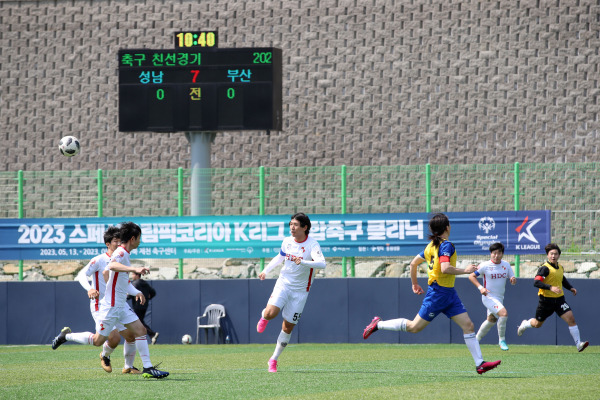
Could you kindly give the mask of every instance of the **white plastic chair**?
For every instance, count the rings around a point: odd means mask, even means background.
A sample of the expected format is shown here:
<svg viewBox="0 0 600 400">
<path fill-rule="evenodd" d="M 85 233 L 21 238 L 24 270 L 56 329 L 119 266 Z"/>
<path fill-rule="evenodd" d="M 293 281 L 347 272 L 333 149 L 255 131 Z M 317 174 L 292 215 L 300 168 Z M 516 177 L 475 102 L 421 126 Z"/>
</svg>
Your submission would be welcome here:
<svg viewBox="0 0 600 400">
<path fill-rule="evenodd" d="M 213 329 L 215 334 L 215 343 L 219 343 L 220 334 L 221 328 L 220 322 L 221 318 L 225 317 L 226 315 L 224 306 L 219 304 L 209 304 L 206 308 L 202 316 L 197 317 L 197 327 L 196 344 L 200 343 L 199 342 L 199 333 L 201 328 L 205 330 L 206 343 L 208 343 L 208 329 Z M 206 324 L 201 324 L 201 319 L 206 317 L 207 319 Z"/>
</svg>

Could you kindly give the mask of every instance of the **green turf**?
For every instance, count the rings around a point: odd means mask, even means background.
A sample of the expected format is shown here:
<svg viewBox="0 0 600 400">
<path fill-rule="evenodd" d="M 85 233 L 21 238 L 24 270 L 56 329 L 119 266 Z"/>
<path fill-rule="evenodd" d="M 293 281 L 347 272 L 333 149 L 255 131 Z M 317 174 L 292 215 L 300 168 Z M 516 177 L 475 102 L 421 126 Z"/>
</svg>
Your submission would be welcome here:
<svg viewBox="0 0 600 400">
<path fill-rule="evenodd" d="M 591 346 L 580 354 L 572 346 L 533 346 L 511 345 L 509 352 L 502 352 L 497 346 L 483 345 L 482 349 L 486 360 L 502 359 L 502 366 L 481 376 L 476 373 L 471 356 L 464 345 L 313 344 L 289 345 L 279 360 L 279 373 L 267 373 L 267 362 L 275 345 L 156 345 L 150 347 L 153 362 L 163 362 L 159 368 L 172 373 L 164 380 L 144 379 L 139 376 L 121 374 L 123 359 L 121 346 L 113 353 L 112 360 L 115 371 L 109 375 L 100 368 L 98 356 L 101 349 L 79 345 L 65 345 L 53 352 L 49 346 L 0 346 L 0 399 L 163 399 L 243 399 L 264 398 L 375 399 L 515 399 L 567 398 L 577 400 L 600 398 L 600 346 Z M 141 363 L 138 357 L 135 364 L 140 369 Z"/>
</svg>

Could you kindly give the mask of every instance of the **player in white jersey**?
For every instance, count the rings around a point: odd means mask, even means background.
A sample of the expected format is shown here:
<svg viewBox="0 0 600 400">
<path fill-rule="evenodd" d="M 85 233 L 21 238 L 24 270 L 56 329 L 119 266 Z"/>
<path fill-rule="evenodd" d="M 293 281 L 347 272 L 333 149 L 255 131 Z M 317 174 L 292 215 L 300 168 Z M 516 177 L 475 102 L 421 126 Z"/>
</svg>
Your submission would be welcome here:
<svg viewBox="0 0 600 400">
<path fill-rule="evenodd" d="M 117 323 L 121 323 L 131 331 L 135 337 L 136 347 L 144 366 L 142 376 L 146 378 L 154 378 L 159 379 L 168 376 L 169 372 L 157 370 L 151 363 L 148 343 L 146 337 L 146 329 L 137 316 L 131 309 L 126 301 L 129 278 L 129 273 L 136 272 L 143 275 L 149 272 L 149 267 L 131 267 L 129 258 L 130 252 L 139 246 L 141 239 L 141 228 L 133 222 L 125 222 L 120 225 L 119 236 L 122 244 L 112 255 L 108 268 L 109 272 L 106 284 L 106 292 L 100 303 L 99 317 L 96 323 L 96 334 L 88 332 L 72 333 L 67 326 L 61 332 L 52 342 L 52 348 L 56 349 L 63 343 L 70 340 L 85 344 L 92 344 L 96 346 L 102 346 Z M 136 297 L 143 303 L 145 299 L 141 291 Z"/>
<path fill-rule="evenodd" d="M 508 350 L 505 338 L 506 325 L 508 314 L 506 309 L 503 304 L 506 282 L 507 277 L 514 286 L 516 283 L 516 278 L 510 264 L 502 259 L 504 252 L 504 248 L 503 244 L 498 242 L 493 244 L 489 247 L 490 255 L 490 260 L 480 264 L 477 271 L 470 274 L 469 279 L 478 289 L 482 296 L 482 302 L 487 309 L 487 319 L 483 322 L 478 331 L 476 337 L 479 342 L 486 335 L 496 322 L 498 322 L 497 328 L 499 339 L 499 345 L 502 350 Z M 484 277 L 482 286 L 477 278 L 480 276 Z"/>
<path fill-rule="evenodd" d="M 265 329 L 269 320 L 275 318 L 281 310 L 283 319 L 282 330 L 279 335 L 274 353 L 268 362 L 268 372 L 277 372 L 277 359 L 289 342 L 293 329 L 301 317 L 315 273 L 315 269 L 322 269 L 326 267 L 326 263 L 318 242 L 309 236 L 311 224 L 310 219 L 304 213 L 298 213 L 292 216 L 289 224 L 291 236 L 284 239 L 280 251 L 269 263 L 259 275 L 260 280 L 264 280 L 270 271 L 284 261 L 283 266 L 272 293 L 257 325 L 257 332 L 262 333 Z"/>
<path fill-rule="evenodd" d="M 108 265 L 112 255 L 120 243 L 119 235 L 119 228 L 112 226 L 103 233 L 104 241 L 107 247 L 107 251 L 93 258 L 78 274 L 76 279 L 87 292 L 90 302 L 90 311 L 95 322 L 97 322 L 100 312 L 100 301 L 104 295 L 106 286 L 105 279 L 103 273 Z M 110 356 L 119 344 L 121 335 L 125 340 L 124 351 L 125 364 L 122 373 L 142 374 L 139 370 L 133 366 L 136 352 L 135 337 L 124 325 L 118 323 L 109 335 L 108 339 L 103 345 L 103 350 L 100 355 L 101 365 L 106 372 L 112 372 Z M 139 292 L 131 283 L 128 290 L 131 295 L 136 296 Z M 88 279 L 90 276 L 92 280 L 91 285 Z"/>
</svg>

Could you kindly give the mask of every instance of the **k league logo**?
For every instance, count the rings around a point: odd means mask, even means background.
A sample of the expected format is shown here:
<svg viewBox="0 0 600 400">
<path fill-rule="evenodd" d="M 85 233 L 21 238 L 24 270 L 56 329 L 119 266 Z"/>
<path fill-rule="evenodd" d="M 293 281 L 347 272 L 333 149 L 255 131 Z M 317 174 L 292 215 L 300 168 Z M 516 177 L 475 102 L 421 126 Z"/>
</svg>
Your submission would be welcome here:
<svg viewBox="0 0 600 400">
<path fill-rule="evenodd" d="M 531 230 L 537 223 L 541 221 L 541 218 L 535 219 L 529 222 L 529 218 L 530 217 L 526 216 L 523 222 L 515 229 L 518 234 L 519 232 L 518 239 L 519 243 L 523 237 L 524 238 L 532 242 L 537 244 L 538 241 L 533 234 Z"/>
</svg>

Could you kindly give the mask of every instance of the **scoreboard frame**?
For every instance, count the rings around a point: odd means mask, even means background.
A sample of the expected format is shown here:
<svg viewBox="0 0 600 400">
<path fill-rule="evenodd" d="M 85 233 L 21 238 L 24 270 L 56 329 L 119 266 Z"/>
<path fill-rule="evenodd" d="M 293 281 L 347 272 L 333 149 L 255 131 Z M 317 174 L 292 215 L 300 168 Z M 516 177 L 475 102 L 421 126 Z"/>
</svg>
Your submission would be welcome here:
<svg viewBox="0 0 600 400">
<path fill-rule="evenodd" d="M 126 132 L 230 131 L 245 130 L 282 130 L 282 49 L 270 47 L 246 48 L 195 48 L 161 49 L 120 49 L 118 53 L 119 93 L 119 131 Z"/>
</svg>

